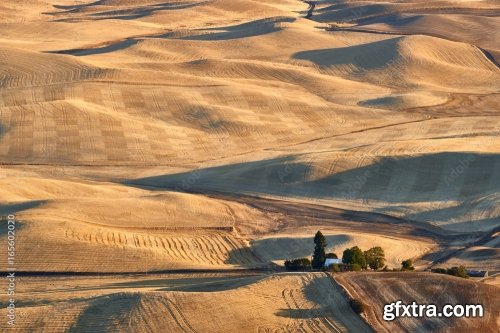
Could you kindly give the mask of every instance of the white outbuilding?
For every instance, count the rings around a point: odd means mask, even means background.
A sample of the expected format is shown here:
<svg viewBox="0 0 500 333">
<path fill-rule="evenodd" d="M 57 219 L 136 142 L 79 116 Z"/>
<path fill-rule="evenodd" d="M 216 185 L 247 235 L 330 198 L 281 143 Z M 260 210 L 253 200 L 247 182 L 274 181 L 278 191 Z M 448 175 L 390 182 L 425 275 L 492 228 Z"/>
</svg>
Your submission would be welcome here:
<svg viewBox="0 0 500 333">
<path fill-rule="evenodd" d="M 330 265 L 337 264 L 342 264 L 342 259 L 327 258 L 324 265 L 325 267 L 329 267 Z"/>
</svg>

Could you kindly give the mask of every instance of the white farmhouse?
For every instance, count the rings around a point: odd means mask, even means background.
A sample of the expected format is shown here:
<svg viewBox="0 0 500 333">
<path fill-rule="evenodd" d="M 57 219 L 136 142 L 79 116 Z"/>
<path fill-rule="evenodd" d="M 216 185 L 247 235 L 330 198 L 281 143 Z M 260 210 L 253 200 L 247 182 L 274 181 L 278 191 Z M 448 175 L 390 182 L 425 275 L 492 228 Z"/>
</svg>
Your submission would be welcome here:
<svg viewBox="0 0 500 333">
<path fill-rule="evenodd" d="M 337 264 L 342 264 L 342 259 L 327 258 L 324 265 L 325 267 L 329 267 L 330 265 Z"/>
</svg>

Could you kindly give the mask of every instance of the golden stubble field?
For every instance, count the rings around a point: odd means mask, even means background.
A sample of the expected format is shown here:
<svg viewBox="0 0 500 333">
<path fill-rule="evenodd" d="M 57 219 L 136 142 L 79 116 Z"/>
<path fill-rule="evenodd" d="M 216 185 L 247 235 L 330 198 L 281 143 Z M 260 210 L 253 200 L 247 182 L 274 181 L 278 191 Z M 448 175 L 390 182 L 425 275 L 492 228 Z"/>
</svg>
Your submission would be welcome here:
<svg viewBox="0 0 500 333">
<path fill-rule="evenodd" d="M 19 331 L 125 331 L 214 332 L 219 328 L 195 322 L 215 313 L 197 307 L 221 307 L 218 320 L 228 323 L 227 331 L 258 332 L 298 331 L 317 332 L 370 330 L 351 313 L 333 314 L 343 296 L 322 274 L 268 275 L 241 285 L 216 277 L 226 290 L 167 290 L 170 284 L 160 278 L 156 288 L 136 289 L 129 285 L 100 290 L 103 281 L 71 274 L 218 271 L 257 269 L 268 271 L 287 258 L 310 255 L 315 230 L 324 231 L 331 250 L 339 254 L 350 245 L 385 247 L 389 267 L 398 267 L 402 259 L 415 258 L 418 268 L 455 265 L 494 272 L 500 270 L 498 231 L 500 219 L 500 35 L 500 7 L 496 1 L 329 1 L 261 0 L 155 1 L 151 0 L 19 1 L 4 0 L 0 4 L 0 216 L 16 214 L 16 261 L 18 270 L 36 274 L 20 280 Z M 62 276 L 46 277 L 46 273 L 63 273 L 76 283 L 58 296 L 51 296 Z M 120 283 L 124 275 L 109 275 L 105 284 Z M 317 288 L 330 290 L 326 300 L 315 295 Z M 281 296 L 294 310 L 271 301 Z M 8 237 L 3 227 L 0 234 L 2 244 Z M 8 270 L 6 260 L 0 260 L 2 271 Z M 6 247 L 0 247 L 0 257 L 6 257 Z M 151 319 L 137 319 L 147 312 Z"/>
</svg>

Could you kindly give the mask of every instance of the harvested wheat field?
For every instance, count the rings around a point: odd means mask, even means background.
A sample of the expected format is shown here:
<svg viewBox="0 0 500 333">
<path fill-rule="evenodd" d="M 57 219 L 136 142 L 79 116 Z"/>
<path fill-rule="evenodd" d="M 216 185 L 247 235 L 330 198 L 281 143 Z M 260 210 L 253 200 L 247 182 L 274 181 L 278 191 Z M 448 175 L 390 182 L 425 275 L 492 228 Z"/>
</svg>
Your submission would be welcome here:
<svg viewBox="0 0 500 333">
<path fill-rule="evenodd" d="M 17 274 L 14 282 L 7 279 L 0 292 L 0 331 L 35 332 L 270 332 L 459 331 L 499 331 L 498 305 L 490 297 L 499 293 L 500 249 L 500 4 L 493 0 L 398 1 L 394 0 L 36 0 L 26 1 L 2 0 L 0 8 L 0 272 Z M 479 275 L 466 281 L 444 275 L 351 272 L 330 275 L 317 271 L 285 273 L 284 260 L 312 257 L 314 234 L 320 229 L 325 236 L 324 250 L 340 256 L 355 245 L 363 251 L 378 246 L 384 249 L 386 270 L 400 269 L 402 261 L 410 258 L 417 271 L 460 266 Z M 429 303 L 436 291 L 419 287 L 426 283 L 447 286 L 451 296 L 462 290 L 472 291 L 490 307 L 485 318 L 382 321 L 382 303 L 408 296 Z M 337 280 L 359 299 L 369 299 L 369 311 L 359 316 Z M 371 298 L 374 289 L 395 288 L 388 295 Z M 457 301 L 473 300 L 467 293 Z M 15 285 L 14 299 L 6 297 Z"/>
<path fill-rule="evenodd" d="M 265 277 L 260 275 L 201 274 L 163 275 L 153 278 L 145 276 L 104 277 L 68 278 L 55 277 L 45 278 L 23 278 L 21 282 L 26 285 L 20 293 L 30 295 L 30 300 L 19 310 L 17 331 L 88 332 L 271 332 L 283 331 L 300 332 L 344 332 L 348 329 L 357 332 L 372 332 L 371 328 L 350 308 L 339 287 L 324 273 L 302 273 L 296 274 L 279 274 Z M 75 293 L 79 293 L 79 299 L 74 299 Z"/>
<path fill-rule="evenodd" d="M 414 332 L 497 332 L 499 312 L 498 287 L 464 280 L 459 278 L 428 273 L 414 273 L 401 272 L 397 273 L 367 273 L 361 274 L 345 273 L 335 278 L 353 296 L 363 297 L 369 305 L 366 314 L 367 321 L 379 332 L 397 332 L 401 331 Z M 431 303 L 441 307 L 447 304 L 482 304 L 484 308 L 484 318 L 429 318 L 424 320 L 420 318 L 403 318 L 391 322 L 383 321 L 377 310 L 397 299 L 409 304 L 413 301 Z M 371 296 L 365 298 L 365 294 Z"/>
</svg>

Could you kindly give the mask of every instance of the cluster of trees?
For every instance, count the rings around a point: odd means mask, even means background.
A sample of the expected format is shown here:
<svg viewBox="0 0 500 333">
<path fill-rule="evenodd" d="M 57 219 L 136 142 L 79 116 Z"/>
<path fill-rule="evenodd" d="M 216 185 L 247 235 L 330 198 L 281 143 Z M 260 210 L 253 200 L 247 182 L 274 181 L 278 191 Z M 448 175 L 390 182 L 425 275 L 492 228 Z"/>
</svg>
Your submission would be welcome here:
<svg viewBox="0 0 500 333">
<path fill-rule="evenodd" d="M 379 270 L 383 268 L 383 271 L 390 271 L 385 264 L 386 260 L 384 250 L 379 246 L 373 247 L 364 252 L 357 246 L 355 246 L 344 250 L 342 257 L 342 264 L 334 264 L 329 267 L 333 272 L 348 271 L 358 271 L 369 268 L 373 270 Z M 321 231 L 317 231 L 314 237 L 314 250 L 312 260 L 305 258 L 299 258 L 285 261 L 285 268 L 290 271 L 298 271 L 316 269 L 318 270 L 323 269 L 327 258 L 339 259 L 335 253 L 326 253 L 327 242 Z M 451 275 L 464 278 L 470 278 L 464 266 L 458 267 L 452 267 L 447 269 L 443 268 L 432 269 L 432 272 Z M 401 262 L 401 269 L 392 268 L 392 271 L 414 271 L 413 261 L 409 258 Z"/>
<path fill-rule="evenodd" d="M 381 247 L 375 247 L 363 252 L 359 247 L 355 246 L 354 247 L 344 250 L 342 258 L 343 265 L 333 265 L 332 270 L 336 271 L 347 270 L 360 271 L 358 270 L 370 268 L 374 270 L 382 269 L 385 263 L 385 253 Z M 312 260 L 305 258 L 301 258 L 285 261 L 285 266 L 287 270 L 293 270 L 323 269 L 327 258 L 338 258 L 335 253 L 326 253 L 327 244 L 326 239 L 322 233 L 319 230 L 314 237 L 314 248 Z"/>
<path fill-rule="evenodd" d="M 386 265 L 385 251 L 379 246 L 373 247 L 363 252 L 358 246 L 355 246 L 344 250 L 342 257 L 342 264 L 334 264 L 329 267 L 332 272 L 351 271 L 359 271 L 363 269 L 367 269 L 389 271 Z M 338 258 L 335 253 L 326 253 L 327 244 L 326 239 L 319 230 L 314 237 L 314 248 L 312 260 L 305 258 L 301 258 L 285 261 L 285 268 L 290 271 L 307 270 L 314 269 L 319 270 L 323 269 L 327 258 Z M 461 266 L 447 269 L 435 269 L 433 272 L 446 274 L 463 277 L 468 277 L 465 267 Z M 414 271 L 413 261 L 409 259 L 402 261 L 400 269 L 395 268 L 391 271 Z"/>
<path fill-rule="evenodd" d="M 383 249 L 379 246 L 371 248 L 368 250 L 363 252 L 358 246 L 354 246 L 354 247 L 347 249 L 343 252 L 342 261 L 344 264 L 348 264 L 352 266 L 352 270 L 356 271 L 362 269 L 367 269 L 368 267 L 373 270 L 378 270 L 384 267 L 385 263 L 385 254 Z"/>
<path fill-rule="evenodd" d="M 431 271 L 435 273 L 446 274 L 463 278 L 469 278 L 469 276 L 465 267 L 464 266 L 461 266 L 457 267 L 453 267 L 445 269 L 446 268 L 440 268 L 432 269 Z"/>
<path fill-rule="evenodd" d="M 346 249 L 343 253 L 342 259 L 343 265 L 350 265 L 349 270 L 358 271 L 362 269 L 367 269 L 368 267 L 374 270 L 382 269 L 385 263 L 385 254 L 382 248 L 378 246 L 363 252 L 357 245 L 349 249 Z M 327 244 L 325 238 L 319 230 L 314 237 L 315 248 L 313 255 L 312 268 L 317 269 L 322 269 L 327 258 L 338 258 L 336 254 L 332 253 L 326 254 L 325 249 Z M 335 265 L 332 270 L 337 270 Z M 338 270 L 340 270 L 339 266 Z"/>
</svg>

